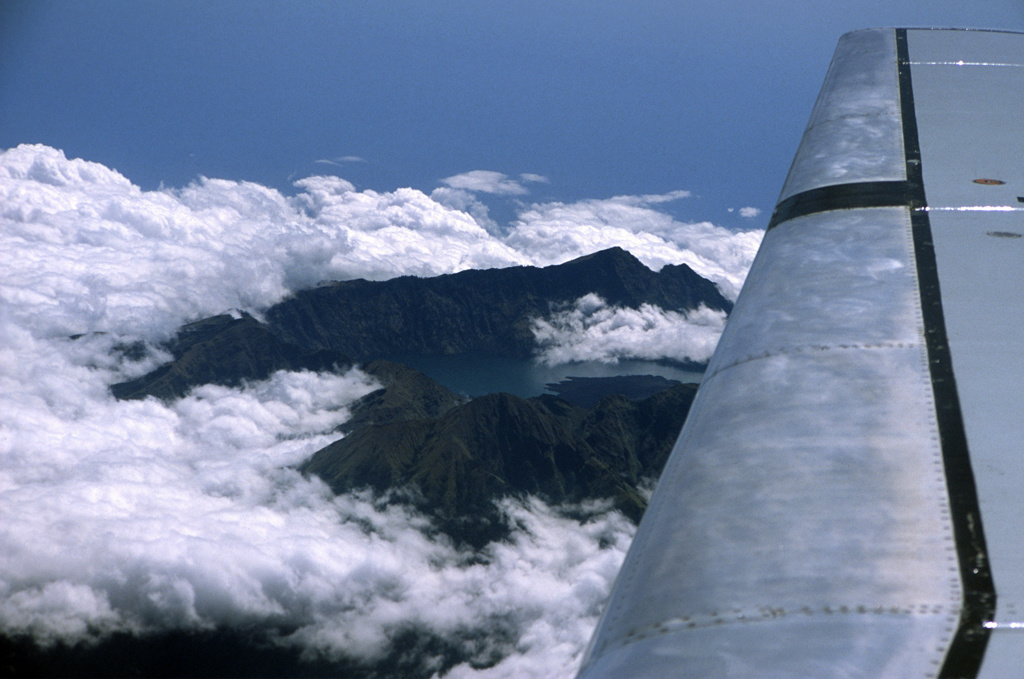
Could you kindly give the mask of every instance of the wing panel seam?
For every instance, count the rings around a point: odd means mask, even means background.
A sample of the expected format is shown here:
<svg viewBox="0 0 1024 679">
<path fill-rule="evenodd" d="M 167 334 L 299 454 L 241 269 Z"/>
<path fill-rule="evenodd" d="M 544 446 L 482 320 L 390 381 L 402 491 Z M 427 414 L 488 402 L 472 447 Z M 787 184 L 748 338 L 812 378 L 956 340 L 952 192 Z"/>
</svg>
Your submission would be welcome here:
<svg viewBox="0 0 1024 679">
<path fill-rule="evenodd" d="M 955 625 L 961 613 L 959 607 L 947 608 L 941 604 L 928 603 L 897 606 L 836 605 L 813 608 L 806 606 L 793 610 L 765 607 L 756 611 L 735 611 L 728 614 L 696 614 L 663 621 L 642 628 L 630 630 L 619 644 L 607 645 L 606 649 L 621 648 L 645 639 L 692 630 L 738 624 L 753 624 L 774 622 L 784 618 L 828 618 L 837 616 L 908 617 L 940 617 Z"/>
<path fill-rule="evenodd" d="M 920 342 L 905 341 L 907 342 L 854 343 L 810 345 L 799 345 L 788 347 L 782 347 L 757 354 L 752 354 L 740 357 L 718 368 L 708 374 L 708 378 L 716 376 L 733 368 L 753 361 L 769 359 L 775 357 L 833 351 L 848 351 L 863 350 L 867 351 L 888 350 L 919 349 L 925 346 Z"/>
<path fill-rule="evenodd" d="M 830 211 L 877 208 L 908 207 L 912 210 L 921 209 L 923 204 L 916 203 L 910 182 L 903 180 L 892 180 L 888 181 L 856 182 L 829 185 L 808 190 L 794 195 L 779 203 L 774 212 L 767 228 L 769 231 L 783 223 L 801 217 Z"/>
</svg>

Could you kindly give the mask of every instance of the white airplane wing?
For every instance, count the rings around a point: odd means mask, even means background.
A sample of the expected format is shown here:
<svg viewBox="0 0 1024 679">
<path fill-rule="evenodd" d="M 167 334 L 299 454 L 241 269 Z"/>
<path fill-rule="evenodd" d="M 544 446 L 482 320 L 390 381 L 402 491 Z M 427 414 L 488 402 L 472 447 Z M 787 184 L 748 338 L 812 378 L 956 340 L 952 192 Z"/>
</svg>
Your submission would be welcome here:
<svg viewBox="0 0 1024 679">
<path fill-rule="evenodd" d="M 842 37 L 764 240 L 580 669 L 582 679 L 637 677 L 734 677 L 1007 678 L 1024 676 L 1024 85 L 1024 35 L 989 31 L 871 29 Z"/>
</svg>

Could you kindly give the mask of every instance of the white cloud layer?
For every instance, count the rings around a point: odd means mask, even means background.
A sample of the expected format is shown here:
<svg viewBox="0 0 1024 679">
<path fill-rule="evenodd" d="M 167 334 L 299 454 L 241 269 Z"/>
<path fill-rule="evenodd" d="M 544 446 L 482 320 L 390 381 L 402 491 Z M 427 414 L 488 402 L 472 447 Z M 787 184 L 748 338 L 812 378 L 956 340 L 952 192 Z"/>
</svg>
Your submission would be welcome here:
<svg viewBox="0 0 1024 679">
<path fill-rule="evenodd" d="M 470 562 L 449 544 L 424 537 L 425 518 L 361 495 L 332 496 L 325 487 L 288 469 L 333 438 L 330 432 L 348 416 L 344 406 L 373 387 L 364 374 L 285 373 L 235 390 L 207 385 L 169 406 L 154 400 L 117 402 L 108 393 L 109 384 L 142 374 L 161 362 L 155 351 L 134 362 L 115 350 L 121 343 L 168 338 L 182 322 L 238 308 L 258 313 L 291 292 L 327 279 L 431 275 L 473 268 L 556 263 L 617 244 L 653 267 L 685 262 L 735 296 L 760 238 L 760 232 L 734 233 L 709 224 L 681 224 L 652 207 L 683 194 L 533 205 L 502 235 L 491 233 L 470 212 L 412 189 L 360 191 L 336 176 L 301 179 L 294 198 L 258 184 L 205 178 L 183 188 L 143 191 L 112 170 L 44 146 L 26 145 L 0 153 L 0 593 L 0 630 L 31 632 L 46 641 L 114 631 L 254 624 L 297 628 L 289 642 L 331 653 L 343 649 L 373 657 L 396 624 L 415 624 L 442 634 L 511 623 L 516 633 L 505 660 L 488 670 L 457 667 L 452 676 L 571 676 L 632 533 L 620 514 L 597 510 L 583 525 L 539 504 L 506 508 L 522 526 L 511 543 L 491 546 L 487 563 Z M 653 308 L 621 311 L 586 298 L 563 315 L 539 322 L 552 355 L 614 360 L 632 343 L 646 357 L 677 356 L 672 327 L 690 334 L 698 347 L 718 320 L 701 311 L 684 318 Z"/>
<path fill-rule="evenodd" d="M 479 562 L 442 539 L 426 537 L 427 519 L 397 505 L 385 505 L 366 494 L 332 495 L 325 485 L 288 469 L 331 440 L 331 430 L 349 416 L 343 405 L 374 388 L 373 382 L 357 370 L 341 376 L 283 372 L 239 390 L 207 385 L 169 406 L 155 400 L 118 402 L 106 395 L 105 385 L 120 374 L 120 365 L 82 365 L 79 359 L 107 355 L 115 338 L 97 334 L 74 341 L 37 340 L 21 331 L 5 334 L 0 412 L 0 527 L 0 630 L 7 634 L 29 633 L 43 643 L 94 638 L 116 631 L 147 632 L 239 626 L 289 629 L 278 641 L 332 657 L 342 654 L 372 661 L 387 651 L 391 631 L 411 625 L 441 636 L 477 633 L 480 650 L 505 659 L 483 676 L 514 676 L 521 666 L 547 667 L 539 676 L 570 677 L 631 538 L 633 529 L 620 514 L 595 505 L 592 521 L 581 525 L 538 503 L 507 505 L 507 513 L 520 525 L 511 542 L 492 545 Z"/>
<path fill-rule="evenodd" d="M 538 358 L 548 366 L 581 361 L 615 363 L 622 359 L 634 358 L 655 360 L 665 358 L 681 361 L 705 362 L 710 359 L 725 324 L 726 313 L 702 307 L 687 314 L 663 310 L 647 303 L 636 309 L 609 306 L 599 295 L 591 293 L 577 300 L 570 308 L 559 311 L 544 319 L 536 319 L 531 328 L 539 348 Z"/>
</svg>

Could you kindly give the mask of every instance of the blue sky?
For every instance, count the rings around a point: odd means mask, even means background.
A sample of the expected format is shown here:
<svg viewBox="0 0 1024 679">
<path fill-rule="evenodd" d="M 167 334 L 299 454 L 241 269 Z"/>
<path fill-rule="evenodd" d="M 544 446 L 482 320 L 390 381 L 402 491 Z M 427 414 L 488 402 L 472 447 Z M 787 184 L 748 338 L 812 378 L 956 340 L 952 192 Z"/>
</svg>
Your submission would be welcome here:
<svg viewBox="0 0 1024 679">
<path fill-rule="evenodd" d="M 670 207 L 681 220 L 708 220 L 724 226 L 755 226 L 730 208 L 758 207 L 762 223 L 771 211 L 839 36 L 848 30 L 879 25 L 990 27 L 1024 31 L 1024 6 L 1017 0 L 966 3 L 962 0 L 815 2 L 528 0 L 500 3 L 475 0 L 294 2 L 127 2 L 120 0 L 66 2 L 1 0 L 0 15 L 0 149 L 31 141 L 115 168 L 141 187 L 184 186 L 199 175 L 253 181 L 293 193 L 292 180 L 315 174 L 338 174 L 362 189 L 389 191 L 406 185 L 430 192 L 446 177 L 475 170 L 541 175 L 547 182 L 531 182 L 528 200 L 572 200 L 687 190 L 694 195 Z M 512 215 L 498 206 L 491 211 L 500 221 Z"/>
</svg>

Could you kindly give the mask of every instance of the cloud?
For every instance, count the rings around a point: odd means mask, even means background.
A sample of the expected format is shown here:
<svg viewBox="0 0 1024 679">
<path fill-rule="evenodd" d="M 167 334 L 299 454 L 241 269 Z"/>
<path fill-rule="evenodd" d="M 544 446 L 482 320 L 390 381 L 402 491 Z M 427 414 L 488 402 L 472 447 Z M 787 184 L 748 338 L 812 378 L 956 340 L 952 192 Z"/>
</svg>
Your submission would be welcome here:
<svg viewBox="0 0 1024 679">
<path fill-rule="evenodd" d="M 511 613 L 520 633 L 514 644 L 514 650 L 493 668 L 477 670 L 464 665 L 455 668 L 445 677 L 484 679 L 528 677 L 572 677 L 578 669 L 583 650 L 599 617 L 632 538 L 632 528 L 618 513 L 607 513 L 607 504 L 593 503 L 576 508 L 589 518 L 580 525 L 563 518 L 539 501 L 533 499 L 525 503 L 509 500 L 503 507 L 512 520 L 521 524 L 526 529 L 516 533 L 511 543 L 492 544 L 490 572 L 480 572 L 486 578 L 497 576 L 499 580 L 480 580 L 479 586 L 488 589 L 497 588 L 502 594 L 493 602 L 499 605 L 487 612 L 499 617 Z"/>
<path fill-rule="evenodd" d="M 445 187 L 440 187 L 431 192 L 430 198 L 449 208 L 468 213 L 475 221 L 486 229 L 492 235 L 500 238 L 501 228 L 490 216 L 488 206 L 478 198 L 476 194 L 468 190 Z"/>
<path fill-rule="evenodd" d="M 648 266 L 656 270 L 667 264 L 687 264 L 699 274 L 715 282 L 726 297 L 735 300 L 759 246 L 764 232 L 760 230 L 735 232 L 706 222 L 683 223 L 649 206 L 682 197 L 687 192 L 673 192 L 668 194 L 647 196 L 623 196 L 602 200 L 586 200 L 573 203 L 552 202 L 531 205 L 520 213 L 505 239 L 506 244 L 527 256 L 537 265 L 556 264 L 609 247 L 619 246 L 631 252 Z"/>
<path fill-rule="evenodd" d="M 346 164 L 351 163 L 365 163 L 367 161 L 361 157 L 352 155 L 343 156 L 332 159 L 318 159 L 313 162 L 317 164 L 327 164 L 342 167 Z"/>
<path fill-rule="evenodd" d="M 41 146 L 23 146 L 4 152 L 0 158 L 0 215 L 4 223 L 0 239 L 6 259 L 0 289 L 7 311 L 43 335 L 71 334 L 95 330 L 134 332 L 150 338 L 165 336 L 182 322 L 235 307 L 257 312 L 296 290 L 326 279 L 357 278 L 382 279 L 404 274 L 434 275 L 472 268 L 485 268 L 528 263 L 524 256 L 493 237 L 467 213 L 446 206 L 411 188 L 387 193 L 359 192 L 347 181 L 334 177 L 309 177 L 296 183 L 302 192 L 292 199 L 259 184 L 205 178 L 178 190 L 141 191 L 122 176 L 98 164 L 66 159 L 61 151 Z"/>
<path fill-rule="evenodd" d="M 594 361 L 614 363 L 624 359 L 657 359 L 668 358 L 680 361 L 705 362 L 710 359 L 725 324 L 726 313 L 702 307 L 688 314 L 666 311 L 649 304 L 633 309 L 610 306 L 597 294 L 589 294 L 577 300 L 571 307 L 554 313 L 546 319 L 535 319 L 531 327 L 539 348 L 539 359 L 548 366 L 580 361 Z"/>
<path fill-rule="evenodd" d="M 278 631 L 279 642 L 329 655 L 345 650 L 368 658 L 385 651 L 391 632 L 405 624 L 464 641 L 467 656 L 499 662 L 488 670 L 459 665 L 451 676 L 571 676 L 632 534 L 627 521 L 606 507 L 591 506 L 584 523 L 533 500 L 504 507 L 518 528 L 512 539 L 473 559 L 431 534 L 428 518 L 363 493 L 338 496 L 290 468 L 327 442 L 352 401 L 374 385 L 358 370 L 340 375 L 283 372 L 239 388 L 204 386 L 171 405 L 152 400 L 115 402 L 108 385 L 143 374 L 167 359 L 155 346 L 185 321 L 238 308 L 257 314 L 292 292 L 322 280 L 440 274 L 473 268 L 555 263 L 618 244 L 653 267 L 686 262 L 734 295 L 762 234 L 677 222 L 655 207 L 686 192 L 526 206 L 504 234 L 484 227 L 473 193 L 542 180 L 472 175 L 480 188 L 448 186 L 429 196 L 410 187 L 390 192 L 360 191 L 340 177 L 307 177 L 292 197 L 255 183 L 203 178 L 183 188 L 144 191 L 111 169 L 35 144 L 0 152 L 0 433 L 0 631 L 31 633 L 42 642 L 129 631 L 249 626 Z M 620 309 L 589 298 L 536 323 L 548 361 L 699 355 L 719 320 L 701 310 L 684 317 L 653 308 Z M 144 341 L 141 356 L 122 347 Z"/>
<path fill-rule="evenodd" d="M 451 188 L 483 193 L 501 195 L 524 195 L 530 192 L 521 182 L 530 182 L 547 181 L 541 175 L 525 174 L 520 176 L 521 181 L 517 181 L 500 172 L 481 170 L 475 170 L 445 178 L 440 181 Z"/>
<path fill-rule="evenodd" d="M 311 221 L 309 228 L 317 235 L 302 241 L 289 237 L 287 247 L 299 257 L 299 264 L 314 263 L 323 268 L 324 278 L 364 278 L 377 280 L 402 275 L 430 276 L 473 268 L 493 268 L 527 263 L 522 255 L 495 238 L 466 212 L 449 207 L 414 189 L 404 188 L 385 193 L 370 191 L 357 192 L 344 180 L 326 177 L 310 177 L 295 183 L 303 192 L 293 199 Z M 308 275 L 302 285 L 310 285 Z"/>
<path fill-rule="evenodd" d="M 641 206 L 646 206 L 659 204 L 683 199 L 692 196 L 691 192 L 684 190 L 677 190 L 664 194 L 648 194 L 633 196 L 626 195 L 618 196 L 608 199 L 608 202 L 626 205 Z"/>
<path fill-rule="evenodd" d="M 122 362 L 109 360 L 116 337 L 95 334 L 75 340 L 35 339 L 23 328 L 4 326 L 0 384 L 0 483 L 4 500 L 0 505 L 0 631 L 8 635 L 28 633 L 43 644 L 94 639 L 119 631 L 143 634 L 166 631 L 257 627 L 273 641 L 327 657 L 352 656 L 371 662 L 388 652 L 395 629 L 411 629 L 465 643 L 467 656 L 503 661 L 486 676 L 524 665 L 546 669 L 536 676 L 571 677 L 632 536 L 632 525 L 604 504 L 582 509 L 590 519 L 582 523 L 536 501 L 508 502 L 504 509 L 517 529 L 508 543 L 495 544 L 474 558 L 433 535 L 427 517 L 364 492 L 335 497 L 319 480 L 304 478 L 290 468 L 332 439 L 334 428 L 349 416 L 344 406 L 376 385 L 357 369 L 343 375 L 279 372 L 267 380 L 237 388 L 204 385 L 170 406 L 154 400 L 118 402 L 107 396 L 106 385 L 130 371 Z M 476 672 L 468 665 L 458 669 L 462 677 Z"/>
<path fill-rule="evenodd" d="M 743 207 L 738 209 L 739 215 L 742 217 L 750 219 L 757 217 L 761 212 L 761 208 L 751 207 Z M 737 208 L 726 208 L 729 213 L 737 212 Z"/>
</svg>

